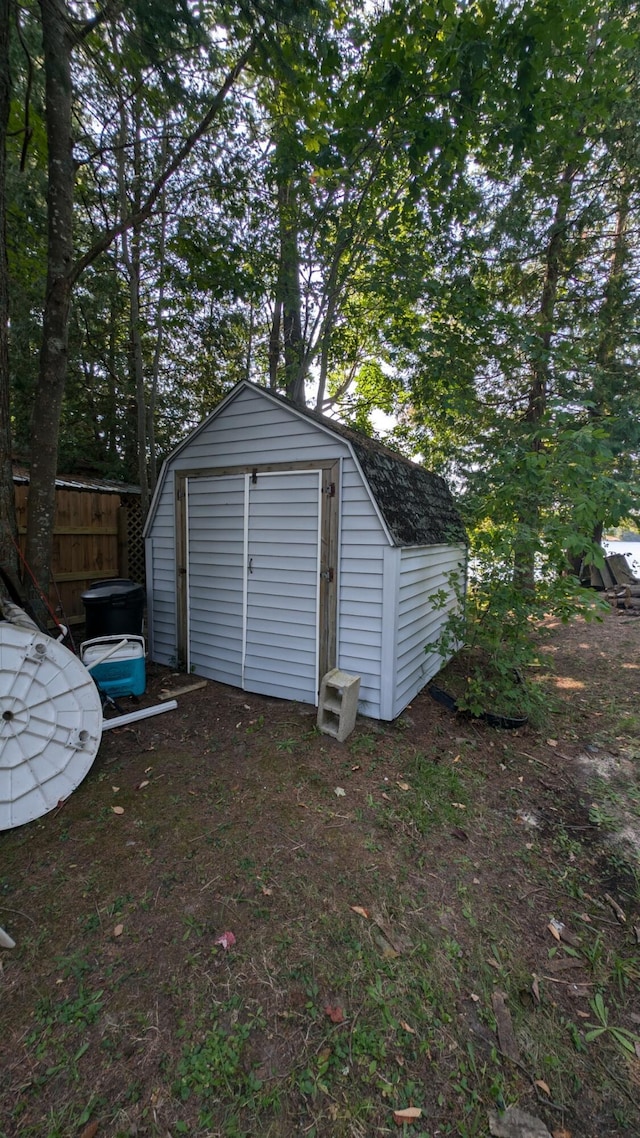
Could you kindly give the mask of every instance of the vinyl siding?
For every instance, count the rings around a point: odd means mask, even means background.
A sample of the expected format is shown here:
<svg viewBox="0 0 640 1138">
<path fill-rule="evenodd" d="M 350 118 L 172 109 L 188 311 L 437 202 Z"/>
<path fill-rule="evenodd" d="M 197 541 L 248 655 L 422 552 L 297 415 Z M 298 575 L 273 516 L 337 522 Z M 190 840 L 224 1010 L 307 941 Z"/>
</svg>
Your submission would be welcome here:
<svg viewBox="0 0 640 1138">
<path fill-rule="evenodd" d="M 158 502 L 152 530 L 146 540 L 151 549 L 152 575 L 147 577 L 149 597 L 148 610 L 148 622 L 150 626 L 150 651 L 154 661 L 169 666 L 176 666 L 177 642 L 176 577 L 176 559 L 173 476 L 170 472 L 165 480 Z"/>
<path fill-rule="evenodd" d="M 219 415 L 203 426 L 171 462 L 175 469 L 206 469 L 253 464 L 260 465 L 273 462 L 284 463 L 336 458 L 348 453 L 347 444 L 333 437 L 312 423 L 299 418 L 285 407 L 272 404 L 258 393 L 245 389 L 240 392 Z"/>
<path fill-rule="evenodd" d="M 320 480 L 318 472 L 297 471 L 259 476 L 255 485 L 249 482 L 248 552 L 246 642 L 243 675 L 244 690 L 316 704 L 318 689 L 317 665 L 318 655 L 317 630 L 319 581 L 318 542 Z"/>
<path fill-rule="evenodd" d="M 395 644 L 395 675 L 393 709 L 393 717 L 397 716 L 423 687 L 440 669 L 445 661 L 436 653 L 425 653 L 425 646 L 436 642 L 449 613 L 456 604 L 456 596 L 449 583 L 450 574 L 456 570 L 464 574 L 466 551 L 463 546 L 438 546 L 402 549 L 400 553 Z M 443 588 L 449 595 L 445 608 L 434 608 L 432 596 Z"/>
<path fill-rule="evenodd" d="M 194 674 L 239 686 L 242 678 L 244 531 L 243 517 L 245 493 L 245 476 L 188 479 L 188 525 L 189 665 Z"/>
<path fill-rule="evenodd" d="M 349 457 L 344 461 L 342 479 L 338 641 L 338 666 L 347 672 L 360 675 L 359 712 L 377 719 L 381 715 L 381 664 L 382 620 L 384 593 L 384 552 L 389 546 L 378 517 L 353 460 Z"/>
<path fill-rule="evenodd" d="M 241 389 L 235 398 L 199 430 L 167 465 L 149 525 L 154 570 L 148 600 L 153 639 L 153 658 L 162 663 L 174 663 L 177 652 L 177 606 L 175 602 L 175 556 L 173 470 L 211 471 L 253 465 L 341 460 L 340 469 L 338 592 L 337 666 L 361 677 L 359 708 L 363 715 L 386 719 L 398 714 L 440 665 L 439 659 L 425 655 L 424 644 L 436 637 L 444 615 L 433 611 L 427 596 L 446 583 L 446 575 L 460 560 L 463 550 L 445 545 L 403 550 L 393 548 L 346 442 L 250 389 Z M 256 595 L 251 599 L 255 654 L 244 680 L 266 694 L 281 694 L 279 677 L 274 676 L 274 662 L 293 673 L 305 668 L 304 685 L 308 684 L 309 637 L 300 633 L 300 643 L 280 643 L 263 599 Z M 305 570 L 307 551 L 303 508 L 296 534 L 289 535 L 287 555 L 289 581 L 274 567 L 270 587 L 272 597 L 285 601 L 281 613 L 282 626 L 300 626 L 299 603 L 307 614 L 309 592 L 296 578 Z M 202 634 L 191 631 L 192 662 L 199 674 L 208 675 L 206 623 L 203 596 Z M 278 512 L 255 523 L 254 537 L 266 547 L 277 537 Z M 204 573 L 208 554 L 205 536 L 190 526 L 190 552 Z M 236 551 L 220 545 L 219 566 L 235 567 Z M 191 568 L 191 602 L 205 584 Z M 235 610 L 218 621 L 235 633 Z M 190 495 L 197 493 L 196 486 L 207 478 L 190 478 Z M 203 503 L 202 525 L 206 529 L 207 505 Z M 229 644 L 227 660 L 238 664 Z M 225 516 L 235 526 L 232 508 Z M 228 603 L 238 596 L 231 586 Z M 307 693 L 296 698 L 312 700 Z"/>
<path fill-rule="evenodd" d="M 383 552 L 389 541 L 346 443 L 296 416 L 285 407 L 272 405 L 251 390 L 241 390 L 233 401 L 199 431 L 177 456 L 168 463 L 150 527 L 154 565 L 149 606 L 154 659 L 163 664 L 175 664 L 177 634 L 173 470 L 210 470 L 246 465 L 343 459 L 340 511 L 340 564 L 335 567 L 338 573 L 338 621 L 337 664 L 346 670 L 361 675 L 359 711 L 370 716 L 380 715 L 381 661 L 381 616 L 383 608 Z M 296 625 L 300 590 L 296 583 L 296 573 L 305 557 L 305 540 L 289 545 L 290 579 L 272 581 L 274 595 L 282 595 L 287 602 L 281 621 Z M 192 633 L 192 661 L 198 674 L 210 675 L 210 666 L 205 662 L 206 646 Z M 256 633 L 266 636 L 265 650 L 272 630 L 268 616 L 259 614 L 260 602 L 256 599 L 254 616 Z M 274 503 L 285 504 L 289 493 L 286 487 L 273 485 Z M 188 479 L 191 504 L 199 483 L 210 482 L 207 478 Z M 189 587 L 197 591 L 202 582 L 192 580 Z M 201 552 L 196 544 L 192 547 L 198 557 Z M 265 694 L 281 694 L 265 688 Z M 306 532 L 301 518 L 301 535 Z"/>
</svg>

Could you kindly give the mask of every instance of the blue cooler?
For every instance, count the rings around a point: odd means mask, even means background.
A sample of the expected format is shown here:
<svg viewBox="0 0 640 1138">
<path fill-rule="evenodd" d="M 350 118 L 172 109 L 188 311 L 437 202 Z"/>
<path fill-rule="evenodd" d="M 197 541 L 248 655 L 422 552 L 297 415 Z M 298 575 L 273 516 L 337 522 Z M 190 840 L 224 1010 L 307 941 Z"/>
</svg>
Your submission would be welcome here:
<svg viewBox="0 0 640 1138">
<path fill-rule="evenodd" d="M 113 698 L 120 696 L 137 696 L 144 693 L 146 685 L 145 662 L 145 644 L 143 636 L 118 634 L 96 638 L 85 642 L 81 646 L 80 653 L 82 662 L 89 671 L 100 689 L 107 695 Z"/>
</svg>

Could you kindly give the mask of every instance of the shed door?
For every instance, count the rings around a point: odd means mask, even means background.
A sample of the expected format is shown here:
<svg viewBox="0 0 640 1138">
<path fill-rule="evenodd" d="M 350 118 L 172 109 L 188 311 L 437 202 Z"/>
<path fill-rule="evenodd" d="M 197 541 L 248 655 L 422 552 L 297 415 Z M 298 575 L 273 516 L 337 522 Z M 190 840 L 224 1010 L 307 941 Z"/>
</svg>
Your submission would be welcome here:
<svg viewBox="0 0 640 1138">
<path fill-rule="evenodd" d="M 187 667 L 200 675 L 237 686 L 242 686 L 242 671 L 244 608 L 245 476 L 190 478 L 187 484 L 188 584 L 188 648 Z"/>
<path fill-rule="evenodd" d="M 249 480 L 247 532 L 246 619 L 243 683 L 244 690 L 314 703 L 318 700 L 318 636 L 320 577 L 320 521 L 321 471 L 258 473 L 256 482 Z"/>
<path fill-rule="evenodd" d="M 276 472 L 258 472 L 255 483 L 250 474 L 187 478 L 186 487 L 187 578 L 186 582 L 187 668 L 198 674 L 240 687 L 251 692 L 316 703 L 318 690 L 319 649 L 321 470 Z"/>
</svg>

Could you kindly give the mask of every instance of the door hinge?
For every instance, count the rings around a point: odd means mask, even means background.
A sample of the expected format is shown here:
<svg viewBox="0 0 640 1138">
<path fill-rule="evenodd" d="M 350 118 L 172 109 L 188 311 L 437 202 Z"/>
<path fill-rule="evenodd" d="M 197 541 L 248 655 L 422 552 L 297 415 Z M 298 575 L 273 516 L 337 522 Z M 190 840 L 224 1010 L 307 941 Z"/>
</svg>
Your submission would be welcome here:
<svg viewBox="0 0 640 1138">
<path fill-rule="evenodd" d="M 330 583 L 334 582 L 334 568 L 329 568 L 320 572 L 320 578 Z"/>
<path fill-rule="evenodd" d="M 330 497 L 335 497 L 336 489 L 335 482 L 331 482 L 323 487 L 323 491 L 322 492 L 326 494 Z"/>
<path fill-rule="evenodd" d="M 252 484 L 256 485 L 257 481 L 257 469 L 254 468 L 252 471 L 251 480 Z"/>
<path fill-rule="evenodd" d="M 185 499 L 185 490 L 183 489 L 178 489 L 176 494 L 177 500 L 177 501 L 181 501 Z"/>
</svg>

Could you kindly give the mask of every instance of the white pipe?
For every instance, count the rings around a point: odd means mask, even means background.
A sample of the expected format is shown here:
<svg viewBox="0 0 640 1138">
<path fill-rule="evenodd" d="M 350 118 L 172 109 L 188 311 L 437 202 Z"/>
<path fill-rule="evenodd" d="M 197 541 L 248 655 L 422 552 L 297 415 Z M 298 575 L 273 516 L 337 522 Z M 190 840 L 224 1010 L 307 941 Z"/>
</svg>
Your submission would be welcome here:
<svg viewBox="0 0 640 1138">
<path fill-rule="evenodd" d="M 102 728 L 103 732 L 110 729 L 124 726 L 137 721 L 160 714 L 166 711 L 177 709 L 177 700 L 172 700 L 165 703 L 126 714 L 106 720 L 103 719 Z"/>
<path fill-rule="evenodd" d="M 120 649 L 128 643 L 126 636 L 122 641 L 112 645 L 104 654 L 91 664 L 87 664 L 83 662 L 86 669 L 90 672 L 97 667 L 106 661 Z"/>
</svg>

